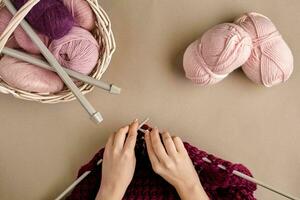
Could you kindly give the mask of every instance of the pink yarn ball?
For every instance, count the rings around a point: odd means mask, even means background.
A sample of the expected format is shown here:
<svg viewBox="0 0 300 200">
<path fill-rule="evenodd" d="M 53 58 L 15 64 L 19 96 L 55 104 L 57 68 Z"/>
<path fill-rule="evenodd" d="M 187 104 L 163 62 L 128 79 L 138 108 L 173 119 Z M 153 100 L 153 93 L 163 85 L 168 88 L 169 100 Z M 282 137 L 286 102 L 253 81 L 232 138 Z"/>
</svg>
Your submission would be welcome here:
<svg viewBox="0 0 300 200">
<path fill-rule="evenodd" d="M 213 27 L 204 33 L 202 37 L 191 44 L 187 49 L 184 55 L 183 62 L 183 66 L 185 71 L 186 77 L 193 81 L 195 83 L 202 85 L 207 85 L 214 84 L 222 80 L 230 73 L 245 63 L 251 54 L 252 42 L 250 36 L 240 27 L 231 23 L 223 23 L 225 24 L 220 24 Z"/>
<path fill-rule="evenodd" d="M 8 56 L 3 56 L 0 61 L 0 78 L 8 84 L 13 87 L 30 92 L 49 93 L 54 93 L 62 90 L 64 85 L 61 79 L 53 72 L 46 70 L 25 62 L 16 59 Z"/>
<path fill-rule="evenodd" d="M 293 57 L 292 53 L 290 49 L 270 19 L 263 15 L 256 13 L 247 13 L 235 21 L 235 23 L 242 27 L 246 31 L 248 32 L 252 39 L 254 47 L 251 53 L 249 60 L 244 64 L 242 68 L 245 73 L 249 79 L 256 83 L 262 84 L 267 87 L 270 87 L 286 81 L 291 76 L 293 69 Z"/>
<path fill-rule="evenodd" d="M 91 31 L 95 26 L 95 16 L 91 8 L 87 2 L 86 0 L 63 0 L 63 2 L 64 4 L 72 15 L 74 19 L 76 24 L 85 29 Z"/>
<path fill-rule="evenodd" d="M 31 40 L 25 32 L 19 25 L 14 32 L 13 36 L 10 39 L 7 43 L 6 46 L 12 48 L 20 48 L 20 47 L 26 51 L 33 54 L 39 54 L 40 52 L 38 48 L 36 46 Z M 5 29 L 12 18 L 12 14 L 6 9 L 8 8 L 3 7 L 0 11 L 0 33 L 2 33 Z M 49 42 L 49 41 L 48 37 L 42 34 L 37 34 L 47 47 Z"/>
<path fill-rule="evenodd" d="M 10 19 L 11 21 L 12 16 L 7 9 L 3 7 L 3 8 L 0 9 L 0 36 L 3 33 L 9 23 Z M 14 36 L 12 36 L 7 42 L 5 46 L 7 47 L 14 48 L 18 48 L 19 46 L 16 41 Z"/>
<path fill-rule="evenodd" d="M 49 47 L 49 49 L 53 54 L 61 65 L 65 67 L 81 73 L 86 75 L 90 73 L 96 65 L 99 58 L 99 46 L 97 42 L 90 32 L 82 28 L 78 27 L 73 27 L 69 33 L 60 39 L 52 41 Z"/>
<path fill-rule="evenodd" d="M 32 41 L 28 36 L 26 32 L 19 26 L 18 26 L 14 33 L 15 38 L 20 47 L 29 53 L 36 54 L 40 54 L 40 50 L 39 49 Z M 40 33 L 38 33 L 38 35 L 42 42 L 47 46 L 49 45 L 49 39 L 47 36 Z"/>
</svg>

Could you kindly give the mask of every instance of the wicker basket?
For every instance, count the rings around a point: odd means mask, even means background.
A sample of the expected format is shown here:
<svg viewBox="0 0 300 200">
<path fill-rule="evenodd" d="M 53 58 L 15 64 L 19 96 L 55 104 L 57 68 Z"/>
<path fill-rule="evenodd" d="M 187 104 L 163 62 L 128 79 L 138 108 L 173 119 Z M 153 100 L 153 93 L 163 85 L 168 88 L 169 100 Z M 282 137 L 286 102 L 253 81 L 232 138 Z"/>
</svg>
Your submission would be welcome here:
<svg viewBox="0 0 300 200">
<path fill-rule="evenodd" d="M 107 15 L 104 10 L 100 6 L 97 0 L 86 0 L 92 9 L 96 17 L 96 24 L 95 28 L 92 32 L 93 35 L 98 42 L 102 48 L 100 50 L 99 59 L 97 64 L 94 69 L 90 75 L 91 76 L 96 79 L 99 80 L 108 67 L 112 56 L 115 50 L 115 42 L 113 34 L 111 28 L 111 23 Z M 33 93 L 21 90 L 13 87 L 7 84 L 0 78 L 0 92 L 7 94 L 11 94 L 16 98 L 44 103 L 56 103 L 72 101 L 76 98 L 71 91 L 67 88 L 57 93 Z M 94 86 L 84 83 L 79 86 L 80 91 L 84 94 L 91 92 L 93 90 Z M 0 8 L 4 7 L 3 1 L 0 0 Z M 1 60 L 1 54 L 0 57 Z"/>
</svg>

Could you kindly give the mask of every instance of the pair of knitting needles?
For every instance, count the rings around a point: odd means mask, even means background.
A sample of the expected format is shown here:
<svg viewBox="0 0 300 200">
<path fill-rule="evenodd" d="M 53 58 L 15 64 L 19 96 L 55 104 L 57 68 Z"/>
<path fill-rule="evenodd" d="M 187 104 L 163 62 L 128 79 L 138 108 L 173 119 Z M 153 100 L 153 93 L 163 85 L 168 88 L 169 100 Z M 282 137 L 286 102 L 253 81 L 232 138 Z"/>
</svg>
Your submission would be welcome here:
<svg viewBox="0 0 300 200">
<path fill-rule="evenodd" d="M 84 96 L 80 91 L 78 87 L 77 87 L 69 76 L 69 75 L 75 78 L 109 91 L 114 94 L 119 94 L 121 89 L 114 85 L 105 83 L 101 81 L 98 81 L 92 78 L 73 71 L 64 68 L 60 65 L 56 59 L 48 49 L 43 43 L 29 24 L 28 22 L 23 19 L 20 23 L 21 26 L 34 43 L 39 49 L 47 61 L 49 62 L 50 66 L 45 62 L 28 55 L 22 52 L 4 47 L 2 53 L 31 63 L 46 69 L 49 69 L 56 72 L 71 91 L 83 107 L 88 113 L 93 121 L 99 124 L 103 119 L 100 113 L 94 109 L 94 107 L 90 103 Z M 3 0 L 3 1 L 7 8 L 11 12 L 14 16 L 17 12 L 14 6 L 10 0 Z M 13 27 L 10 28 L 13 29 Z"/>
<path fill-rule="evenodd" d="M 246 180 L 258 185 L 268 190 L 286 198 L 292 200 L 300 200 L 300 198 L 292 196 L 292 195 L 282 192 L 279 190 L 261 181 L 247 175 L 243 173 L 236 170 L 233 170 L 232 174 Z M 56 200 L 60 200 L 62 199 L 68 194 L 83 180 L 91 173 L 91 171 L 87 171 L 84 173 L 78 178 L 55 199 Z M 138 130 L 144 133 L 147 131 L 143 129 L 142 130 L 142 126 L 146 124 L 149 120 L 149 118 L 147 118 L 139 125 Z M 212 163 L 212 161 L 205 157 L 202 158 L 203 161 L 208 163 Z M 218 167 L 223 170 L 226 170 L 226 167 L 222 165 L 219 164 Z M 98 166 L 103 163 L 101 162 L 104 160 L 100 159 L 97 163 L 97 167 Z"/>
</svg>

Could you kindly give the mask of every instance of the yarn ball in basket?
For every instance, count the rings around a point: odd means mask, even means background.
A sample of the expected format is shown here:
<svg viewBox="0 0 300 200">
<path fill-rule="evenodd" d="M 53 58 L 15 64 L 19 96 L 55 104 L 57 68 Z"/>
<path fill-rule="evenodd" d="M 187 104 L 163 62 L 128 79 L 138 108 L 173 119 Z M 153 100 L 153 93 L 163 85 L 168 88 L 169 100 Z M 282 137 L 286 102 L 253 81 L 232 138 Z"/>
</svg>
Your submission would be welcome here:
<svg viewBox="0 0 300 200">
<path fill-rule="evenodd" d="M 32 41 L 24 30 L 19 26 L 18 26 L 15 31 L 14 34 L 16 40 L 19 46 L 23 49 L 29 53 L 34 54 L 40 54 L 40 50 L 39 49 Z M 49 45 L 49 39 L 46 35 L 39 33 L 37 33 L 37 34 L 43 43 L 47 46 Z"/>
<path fill-rule="evenodd" d="M 19 25 L 14 32 L 14 34 L 9 40 L 6 45 L 7 47 L 14 48 L 18 48 L 20 47 L 26 51 L 33 54 L 39 54 L 40 52 L 38 48 L 36 46 L 31 40 L 23 29 L 22 29 Z M 13 17 L 11 13 L 6 9 L 8 8 L 3 7 L 0 11 L 0 34 L 4 31 L 7 26 L 9 22 L 12 18 Z M 38 35 L 45 45 L 48 46 L 49 41 L 48 37 L 42 34 L 38 34 Z"/>
<path fill-rule="evenodd" d="M 185 72 L 187 78 L 200 85 L 208 85 L 217 83 L 225 78 L 230 73 L 245 63 L 251 54 L 252 44 L 251 37 L 242 28 L 235 24 L 229 23 L 224 23 L 215 26 L 205 32 L 201 38 L 189 45 L 184 54 L 183 65 Z"/>
<path fill-rule="evenodd" d="M 12 16 L 8 10 L 4 7 L 0 9 L 0 36 L 3 33 L 9 23 L 10 19 L 11 21 Z M 17 48 L 20 46 L 17 43 L 17 42 L 14 36 L 11 36 L 5 45 L 7 47 L 13 48 Z"/>
<path fill-rule="evenodd" d="M 64 85 L 61 79 L 55 73 L 45 69 L 41 68 L 20 60 L 7 56 L 3 56 L 0 61 L 0 78 L 4 81 L 9 85 L 16 88 L 30 92 L 49 93 L 54 93 L 62 90 Z"/>
<path fill-rule="evenodd" d="M 76 25 L 78 25 L 83 28 L 90 31 L 95 27 L 95 16 L 90 6 L 87 2 L 86 0 L 63 0 L 63 2 L 64 4 L 72 15 L 74 19 Z"/>
<path fill-rule="evenodd" d="M 270 87 L 286 81 L 288 80 L 292 73 L 293 69 L 293 57 L 292 52 L 271 20 L 265 16 L 257 13 L 247 13 L 242 16 L 235 21 L 235 23 L 242 27 L 252 38 L 254 47 L 251 53 L 251 55 L 247 62 L 243 65 L 242 69 L 249 79 L 256 83 L 262 84 L 267 87 Z"/>
<path fill-rule="evenodd" d="M 62 37 L 68 33 L 74 24 L 74 20 L 71 14 L 65 6 L 61 0 L 40 0 L 40 2 L 35 5 L 32 9 L 27 15 L 26 18 L 35 30 L 46 35 L 51 39 L 57 39 Z M 17 8 L 18 9 L 25 4 L 28 0 L 14 0 L 14 3 Z"/>
<path fill-rule="evenodd" d="M 49 47 L 49 49 L 56 58 L 61 65 L 72 70 L 79 72 L 83 74 L 89 74 L 93 70 L 96 65 L 99 58 L 99 46 L 96 40 L 90 32 L 80 27 L 74 26 L 67 35 L 59 39 L 52 41 Z"/>
</svg>

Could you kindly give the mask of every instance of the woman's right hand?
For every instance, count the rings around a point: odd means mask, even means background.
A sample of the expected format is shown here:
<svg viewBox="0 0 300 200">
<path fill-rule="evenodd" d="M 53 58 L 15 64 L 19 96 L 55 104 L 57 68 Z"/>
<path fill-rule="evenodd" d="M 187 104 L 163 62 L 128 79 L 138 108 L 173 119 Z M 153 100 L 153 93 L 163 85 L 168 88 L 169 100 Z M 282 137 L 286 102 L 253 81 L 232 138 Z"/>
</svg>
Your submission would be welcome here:
<svg viewBox="0 0 300 200">
<path fill-rule="evenodd" d="M 154 128 L 151 132 L 146 131 L 145 135 L 145 139 L 148 153 L 151 164 L 154 171 L 172 185 L 174 186 L 182 200 L 207 200 L 209 199 L 202 186 L 199 179 L 195 169 L 182 141 L 179 137 L 173 137 L 167 132 L 162 133 L 162 141 L 161 141 L 158 129 Z"/>
</svg>

